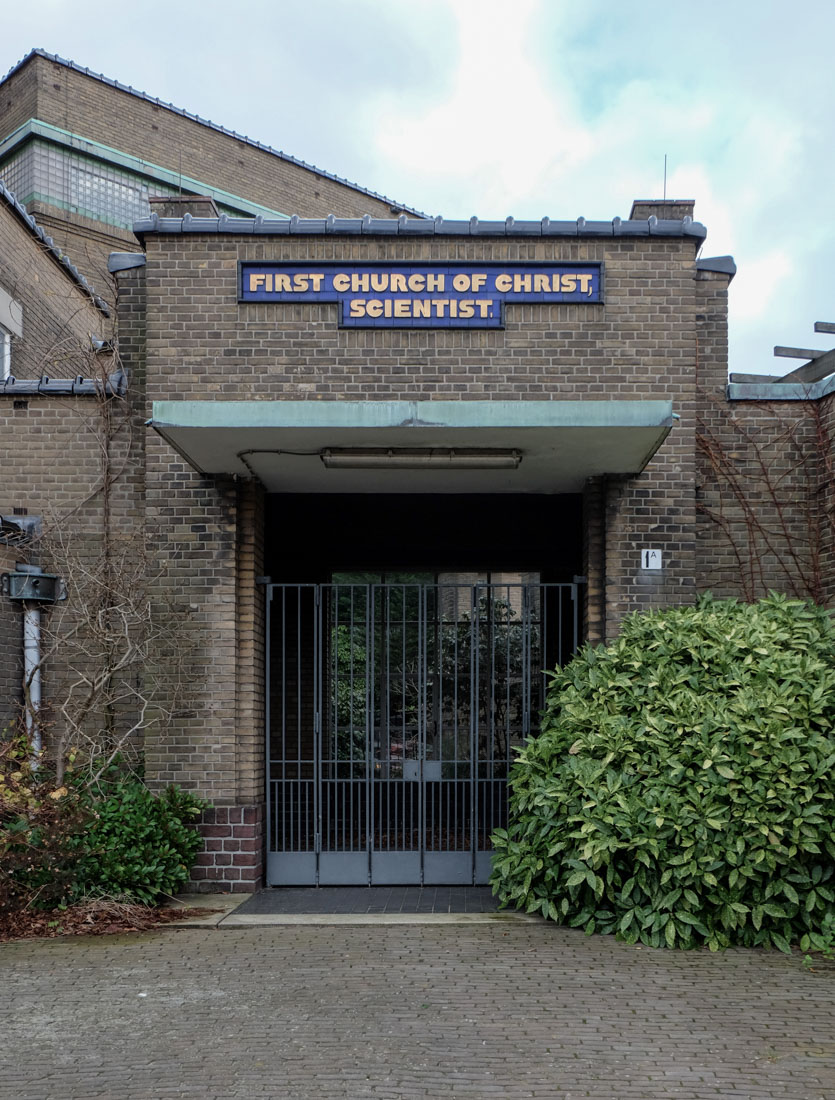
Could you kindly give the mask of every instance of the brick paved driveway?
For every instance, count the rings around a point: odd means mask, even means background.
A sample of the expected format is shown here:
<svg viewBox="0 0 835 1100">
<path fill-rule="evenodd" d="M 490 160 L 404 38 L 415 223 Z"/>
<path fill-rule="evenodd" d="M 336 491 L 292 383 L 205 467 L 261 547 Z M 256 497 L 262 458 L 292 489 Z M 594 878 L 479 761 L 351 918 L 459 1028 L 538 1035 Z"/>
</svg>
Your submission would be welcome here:
<svg viewBox="0 0 835 1100">
<path fill-rule="evenodd" d="M 815 974 L 804 970 L 799 959 L 737 950 L 724 954 L 655 952 L 542 924 L 505 923 L 471 925 L 337 926 L 167 930 L 121 937 L 21 943 L 0 947 L 0 1096 L 23 1100 L 281 1097 L 411 1098 L 440 1097 L 656 1098 L 774 1100 L 835 1099 L 835 969 Z"/>
</svg>

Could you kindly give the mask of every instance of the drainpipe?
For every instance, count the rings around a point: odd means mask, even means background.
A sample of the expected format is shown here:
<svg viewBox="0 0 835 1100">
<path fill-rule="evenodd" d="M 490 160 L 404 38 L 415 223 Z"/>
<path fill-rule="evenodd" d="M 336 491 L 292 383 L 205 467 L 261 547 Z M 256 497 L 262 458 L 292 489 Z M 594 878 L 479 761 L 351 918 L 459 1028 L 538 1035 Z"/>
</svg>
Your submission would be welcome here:
<svg viewBox="0 0 835 1100">
<path fill-rule="evenodd" d="M 25 722 L 28 738 L 33 750 L 33 767 L 37 768 L 42 748 L 42 737 L 39 720 L 39 712 L 41 704 L 41 612 L 39 604 L 25 601 L 23 611 L 23 639 Z M 18 569 L 30 573 L 39 573 L 43 571 L 38 567 L 28 566 L 22 568 L 19 564 Z"/>
<path fill-rule="evenodd" d="M 27 605 L 24 610 L 23 628 L 24 632 L 24 682 L 28 687 L 25 712 L 26 728 L 35 756 L 39 757 L 42 750 L 41 728 L 37 719 L 41 703 L 40 640 L 40 608 L 36 605 Z"/>
<path fill-rule="evenodd" d="M 40 566 L 17 563 L 15 571 L 0 575 L 0 592 L 23 604 L 23 649 L 24 669 L 23 678 L 25 726 L 33 754 L 32 768 L 37 768 L 43 747 L 40 723 L 41 689 L 41 605 L 66 599 L 66 588 L 60 577 L 45 573 Z"/>
</svg>

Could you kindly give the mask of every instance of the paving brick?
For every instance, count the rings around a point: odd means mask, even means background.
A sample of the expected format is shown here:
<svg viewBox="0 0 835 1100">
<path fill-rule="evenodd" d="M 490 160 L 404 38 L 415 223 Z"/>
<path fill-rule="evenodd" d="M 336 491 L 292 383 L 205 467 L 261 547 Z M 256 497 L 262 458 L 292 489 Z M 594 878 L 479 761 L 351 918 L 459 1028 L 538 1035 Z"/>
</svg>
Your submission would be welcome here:
<svg viewBox="0 0 835 1100">
<path fill-rule="evenodd" d="M 11 1057 L 0 1081 L 0 1097 L 135 1098 L 191 1097 L 398 1100 L 433 1097 L 661 1100 L 828 1100 L 835 1096 L 834 971 L 808 972 L 799 958 L 737 949 L 718 954 L 642 949 L 542 923 L 499 923 L 477 925 L 339 926 L 169 930 L 125 936 L 18 943 L 2 947 L 4 991 L 0 1024 Z"/>
</svg>

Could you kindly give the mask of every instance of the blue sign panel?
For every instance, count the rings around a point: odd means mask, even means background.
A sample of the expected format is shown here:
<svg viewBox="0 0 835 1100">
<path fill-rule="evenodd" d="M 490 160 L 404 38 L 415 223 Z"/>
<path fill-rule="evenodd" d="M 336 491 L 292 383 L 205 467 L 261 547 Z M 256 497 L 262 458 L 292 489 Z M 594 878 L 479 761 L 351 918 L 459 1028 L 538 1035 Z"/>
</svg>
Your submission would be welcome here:
<svg viewBox="0 0 835 1100">
<path fill-rule="evenodd" d="M 240 264 L 239 300 L 245 302 L 335 302 L 340 304 L 340 324 L 345 327 L 456 328 L 498 328 L 504 325 L 504 303 L 601 302 L 601 264 L 480 264 L 468 265 L 406 264 L 293 264 L 253 262 Z"/>
</svg>

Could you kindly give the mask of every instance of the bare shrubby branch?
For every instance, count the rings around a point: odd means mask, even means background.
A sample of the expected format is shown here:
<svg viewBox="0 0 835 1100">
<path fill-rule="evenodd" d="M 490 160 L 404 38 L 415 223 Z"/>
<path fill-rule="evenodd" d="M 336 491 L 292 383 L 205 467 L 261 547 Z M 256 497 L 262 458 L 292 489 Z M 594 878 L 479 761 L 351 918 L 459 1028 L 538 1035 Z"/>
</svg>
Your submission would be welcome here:
<svg viewBox="0 0 835 1100">
<path fill-rule="evenodd" d="M 187 656 L 183 609 L 166 606 L 159 593 L 165 590 L 139 515 L 126 482 L 139 462 L 135 437 L 140 426 L 129 396 L 114 394 L 108 382 L 119 358 L 97 355 L 91 349 L 85 352 L 86 377 L 97 380 L 96 395 L 65 405 L 96 457 L 88 491 L 68 508 L 45 512 L 43 534 L 34 550 L 41 565 L 62 577 L 67 587 L 67 600 L 52 607 L 42 618 L 42 649 L 39 667 L 49 676 L 49 703 L 35 716 L 60 784 L 70 750 L 78 750 L 74 768 L 87 767 L 90 782 L 96 782 L 117 757 L 135 765 L 140 761 L 145 734 L 165 728 L 180 704 Z M 31 683 L 25 686 L 25 705 L 32 714 Z"/>
<path fill-rule="evenodd" d="M 826 558 L 835 543 L 832 442 L 820 403 L 812 400 L 793 405 L 791 417 L 781 413 L 770 403 L 756 406 L 765 416 L 747 420 L 730 413 L 726 403 L 702 391 L 705 410 L 719 415 L 698 420 L 697 446 L 715 491 L 711 499 L 699 502 L 698 509 L 721 530 L 734 558 L 744 598 L 750 602 L 776 587 L 799 597 L 808 597 L 819 603 L 826 602 Z"/>
</svg>

